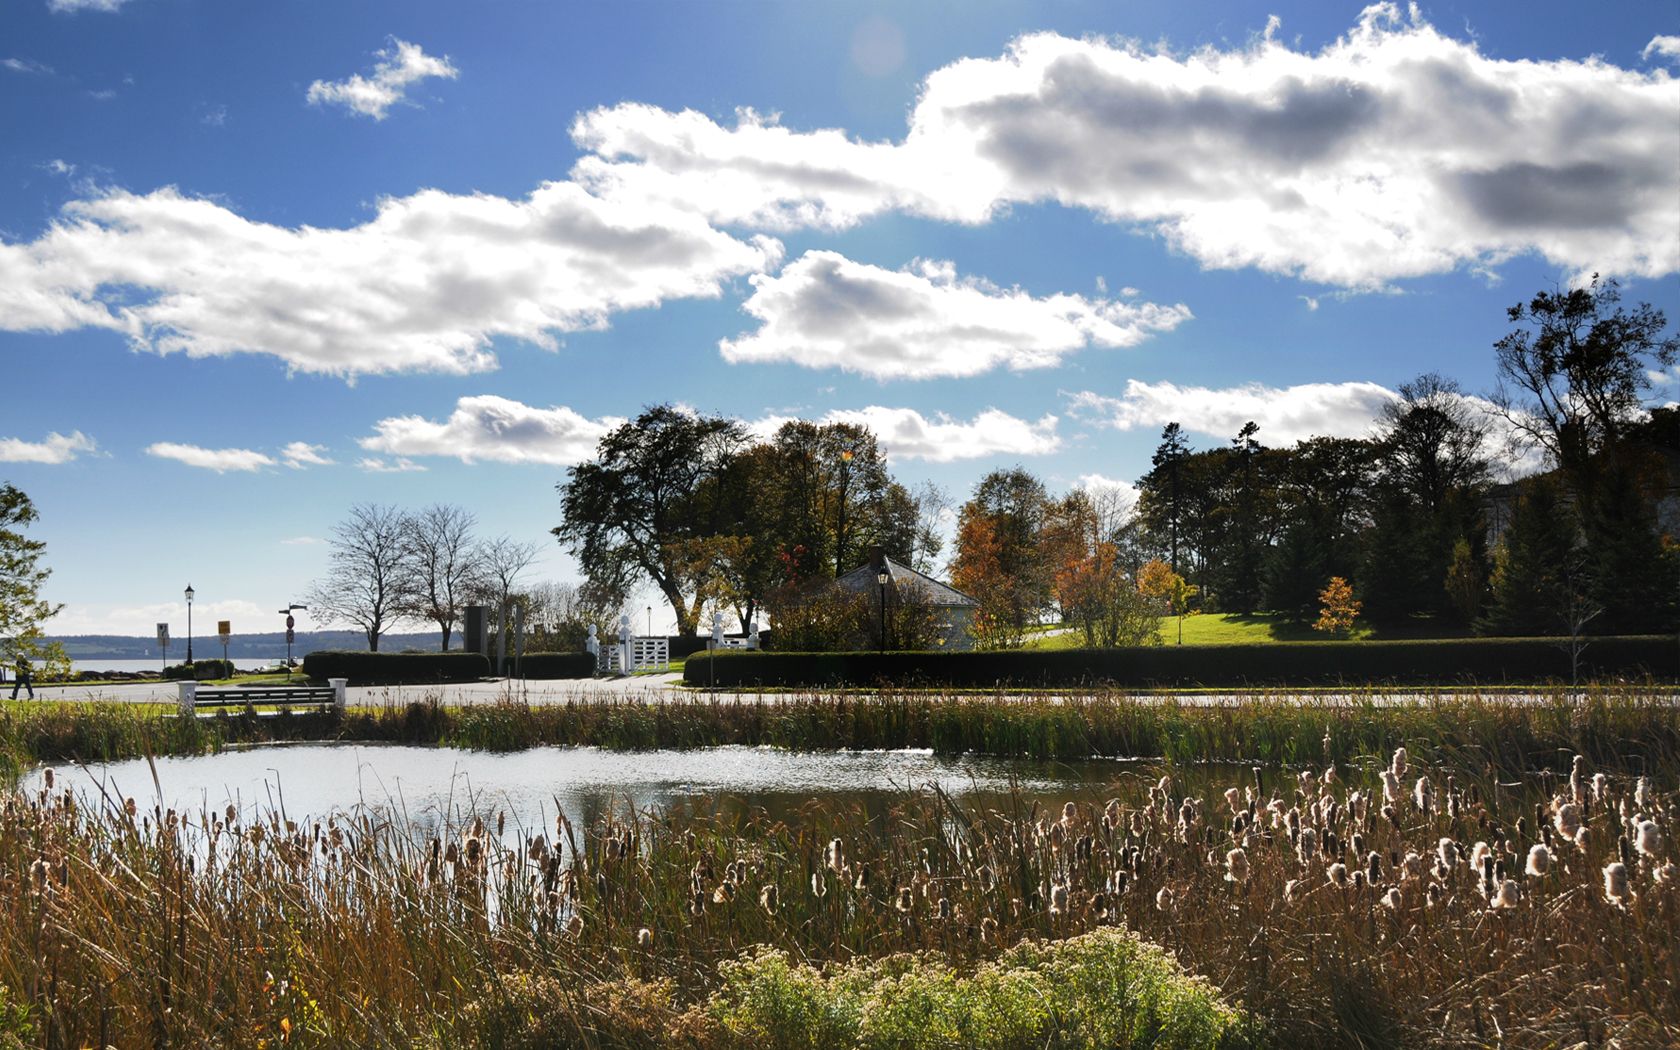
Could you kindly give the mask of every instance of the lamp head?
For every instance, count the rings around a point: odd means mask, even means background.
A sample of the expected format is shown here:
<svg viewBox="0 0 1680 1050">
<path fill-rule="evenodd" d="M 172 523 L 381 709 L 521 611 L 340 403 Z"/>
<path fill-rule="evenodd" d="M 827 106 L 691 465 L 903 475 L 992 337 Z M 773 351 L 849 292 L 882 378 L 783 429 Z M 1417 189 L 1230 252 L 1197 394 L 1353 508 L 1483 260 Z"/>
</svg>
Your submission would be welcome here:
<svg viewBox="0 0 1680 1050">
<path fill-rule="evenodd" d="M 887 569 L 883 566 L 878 570 L 877 581 L 880 586 L 884 586 L 889 582 L 890 577 Z"/>
<path fill-rule="evenodd" d="M 194 597 L 195 593 L 194 589 L 189 582 L 184 592 L 186 601 L 190 604 Z"/>
</svg>

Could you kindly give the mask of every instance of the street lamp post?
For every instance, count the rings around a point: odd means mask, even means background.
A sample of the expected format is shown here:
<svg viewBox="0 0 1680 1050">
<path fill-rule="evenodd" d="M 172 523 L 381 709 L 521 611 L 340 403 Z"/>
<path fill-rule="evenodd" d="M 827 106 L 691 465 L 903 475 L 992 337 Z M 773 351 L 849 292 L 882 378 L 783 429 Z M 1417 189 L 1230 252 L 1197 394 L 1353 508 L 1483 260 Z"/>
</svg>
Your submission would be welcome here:
<svg viewBox="0 0 1680 1050">
<path fill-rule="evenodd" d="M 879 592 L 880 624 L 879 651 L 884 654 L 886 638 L 886 619 L 885 612 L 886 590 L 890 577 L 884 559 L 878 570 L 877 579 Z"/>
<path fill-rule="evenodd" d="M 186 654 L 186 664 L 190 667 L 193 663 L 193 640 L 192 617 L 192 607 L 195 591 L 189 582 L 184 592 L 187 607 L 188 631 L 188 640 Z"/>
<path fill-rule="evenodd" d="M 295 620 L 291 613 L 295 610 L 307 610 L 308 606 L 294 603 L 289 603 L 287 607 L 278 610 L 279 614 L 285 616 L 287 652 L 286 665 L 288 682 L 290 681 L 292 669 L 292 648 L 294 637 Z"/>
</svg>

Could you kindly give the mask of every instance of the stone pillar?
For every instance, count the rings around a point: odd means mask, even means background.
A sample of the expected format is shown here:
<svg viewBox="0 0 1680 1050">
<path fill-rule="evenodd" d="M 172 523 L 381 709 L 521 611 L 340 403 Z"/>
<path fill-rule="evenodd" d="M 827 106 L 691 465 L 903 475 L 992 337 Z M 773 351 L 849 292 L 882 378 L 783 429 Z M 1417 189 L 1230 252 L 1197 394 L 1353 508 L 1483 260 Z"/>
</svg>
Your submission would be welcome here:
<svg viewBox="0 0 1680 1050">
<path fill-rule="evenodd" d="M 196 710 L 196 694 L 199 682 L 194 681 L 182 681 L 178 683 L 179 712 L 184 717 L 194 717 Z"/>
<path fill-rule="evenodd" d="M 336 714 L 341 716 L 345 713 L 347 705 L 347 678 L 336 677 L 328 679 L 328 683 L 333 691 L 333 707 Z"/>
</svg>

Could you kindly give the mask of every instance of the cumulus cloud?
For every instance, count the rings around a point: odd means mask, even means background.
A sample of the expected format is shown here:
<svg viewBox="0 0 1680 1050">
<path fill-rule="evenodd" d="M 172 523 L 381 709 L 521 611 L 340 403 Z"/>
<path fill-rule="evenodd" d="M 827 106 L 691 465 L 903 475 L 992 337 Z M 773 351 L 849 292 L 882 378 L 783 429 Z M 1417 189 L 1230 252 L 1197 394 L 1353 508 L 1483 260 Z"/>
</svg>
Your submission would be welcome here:
<svg viewBox="0 0 1680 1050">
<path fill-rule="evenodd" d="M 601 437 L 624 420 L 615 418 L 589 419 L 566 407 L 539 408 L 493 395 L 462 397 L 447 420 L 439 422 L 412 415 L 384 419 L 375 424 L 375 434 L 359 441 L 363 449 L 402 457 L 437 456 L 454 457 L 468 463 L 479 461 L 572 465 L 593 457 Z"/>
<path fill-rule="evenodd" d="M 389 461 L 375 457 L 366 457 L 359 461 L 358 465 L 363 471 L 371 473 L 400 473 L 423 472 L 429 469 L 424 466 L 406 458 L 399 458 L 393 461 Z"/>
<path fill-rule="evenodd" d="M 335 462 L 324 455 L 325 446 L 315 445 L 301 441 L 294 441 L 287 444 L 281 452 L 281 458 L 285 465 L 294 469 L 302 469 L 309 466 L 324 466 L 331 465 Z"/>
<path fill-rule="evenodd" d="M 1649 61 L 1653 55 L 1669 60 L 1680 59 L 1680 35 L 1659 35 L 1654 37 L 1641 52 L 1641 59 Z"/>
<path fill-rule="evenodd" d="M 56 14 L 72 14 L 84 11 L 93 11 L 111 13 L 118 11 L 128 0 L 47 0 L 48 10 Z"/>
<path fill-rule="evenodd" d="M 117 190 L 68 203 L 60 219 L 32 242 L 0 243 L 0 330 L 64 331 L 97 326 L 126 334 L 136 347 L 197 357 L 252 353 L 274 354 L 295 371 L 341 375 L 419 371 L 463 374 L 494 368 L 490 339 L 506 335 L 554 350 L 559 332 L 604 328 L 614 312 L 653 306 L 669 298 L 714 297 L 731 277 L 765 270 L 780 260 L 781 244 L 761 236 L 745 242 L 718 231 L 692 212 L 598 199 L 572 183 L 547 183 L 522 200 L 431 191 L 382 200 L 372 220 L 349 228 L 285 227 L 250 221 L 222 205 L 165 188 L 143 195 Z"/>
<path fill-rule="evenodd" d="M 1127 480 L 1111 478 L 1099 473 L 1088 473 L 1079 476 L 1074 483 L 1076 487 L 1094 495 L 1112 494 L 1127 507 L 1134 506 L 1139 496 L 1139 490 L 1135 484 Z"/>
<path fill-rule="evenodd" d="M 370 77 L 356 74 L 342 81 L 315 80 L 308 88 L 307 99 L 310 104 L 342 105 L 351 112 L 381 121 L 386 117 L 391 106 L 405 101 L 408 88 L 428 78 L 455 79 L 460 73 L 448 58 L 427 55 L 419 45 L 391 37 L 391 46 L 376 53 L 378 60 Z"/>
<path fill-rule="evenodd" d="M 0 462 L 45 464 L 54 465 L 69 462 L 82 453 L 93 453 L 97 447 L 93 440 L 78 430 L 68 435 L 51 432 L 40 442 L 32 442 L 17 438 L 0 438 Z"/>
<path fill-rule="evenodd" d="M 1680 270 L 1680 170 L 1672 161 L 1680 151 L 1680 78 L 1619 68 L 1602 60 L 1511 61 L 1484 56 L 1475 43 L 1443 35 L 1412 10 L 1388 3 L 1370 6 L 1347 34 L 1317 51 L 1296 51 L 1271 31 L 1244 47 L 1171 54 L 1120 41 L 1038 34 L 1019 38 L 1002 57 L 959 60 L 927 77 L 901 142 L 862 142 L 837 129 L 794 131 L 748 110 L 727 126 L 694 111 L 671 112 L 636 102 L 594 110 L 574 122 L 573 139 L 586 151 L 573 176 L 602 193 L 697 208 L 718 222 L 773 227 L 844 227 L 891 208 L 955 222 L 983 223 L 1014 203 L 1050 201 L 1087 209 L 1128 228 L 1157 234 L 1210 268 L 1251 267 L 1360 290 L 1533 251 L 1570 270 L 1656 276 Z"/>
<path fill-rule="evenodd" d="M 232 472 L 254 472 L 276 464 L 273 458 L 259 451 L 236 448 L 210 449 L 188 444 L 169 442 L 159 442 L 146 447 L 146 453 L 155 457 L 174 460 L 189 466 L 221 473 Z"/>
<path fill-rule="evenodd" d="M 1087 391 L 1072 394 L 1070 411 L 1119 430 L 1158 429 L 1170 422 L 1178 422 L 1184 429 L 1223 441 L 1231 439 L 1249 420 L 1260 424 L 1259 440 L 1270 446 L 1285 446 L 1313 436 L 1364 437 L 1370 432 L 1384 405 L 1396 400 L 1397 393 L 1370 382 L 1314 383 L 1278 388 L 1256 383 L 1223 389 L 1129 380 L 1121 397 L 1110 397 Z"/>
<path fill-rule="evenodd" d="M 859 263 L 831 251 L 809 251 L 775 275 L 752 276 L 753 291 L 742 308 L 761 323 L 756 331 L 719 343 L 724 358 L 733 363 L 783 361 L 814 367 L 836 367 L 882 379 L 970 376 L 1004 366 L 1016 370 L 1053 366 L 1065 355 L 1091 344 L 1110 347 L 1134 346 L 1155 332 L 1169 330 L 1192 316 L 1187 307 L 1109 301 L 1062 293 L 1038 299 L 1018 289 L 1002 289 L 980 280 L 960 278 L 950 262 L 919 261 L 908 269 L 896 271 Z"/>
<path fill-rule="evenodd" d="M 825 424 L 848 423 L 866 427 L 875 434 L 882 449 L 891 457 L 941 463 L 1003 455 L 1041 455 L 1056 452 L 1061 446 L 1055 415 L 1046 415 L 1034 423 L 995 409 L 987 409 L 966 422 L 941 412 L 929 416 L 910 408 L 870 406 L 861 409 L 829 411 L 820 421 Z M 774 417 L 754 422 L 750 427 L 756 434 L 769 435 L 788 418 Z"/>
</svg>

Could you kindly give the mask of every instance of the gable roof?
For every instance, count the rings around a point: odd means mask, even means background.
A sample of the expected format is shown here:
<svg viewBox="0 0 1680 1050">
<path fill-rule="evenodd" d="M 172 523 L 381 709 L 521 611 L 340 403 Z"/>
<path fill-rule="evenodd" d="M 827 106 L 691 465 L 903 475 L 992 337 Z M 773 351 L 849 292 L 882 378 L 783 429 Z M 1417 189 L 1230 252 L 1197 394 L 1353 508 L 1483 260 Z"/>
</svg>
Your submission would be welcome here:
<svg viewBox="0 0 1680 1050">
<path fill-rule="evenodd" d="M 937 607 L 978 607 L 978 601 L 943 582 L 926 575 L 885 556 L 881 556 L 878 561 L 871 560 L 835 580 L 836 586 L 855 592 L 874 594 L 878 586 L 877 567 L 883 563 L 894 586 L 914 586 L 922 591 L 930 605 Z"/>
</svg>

